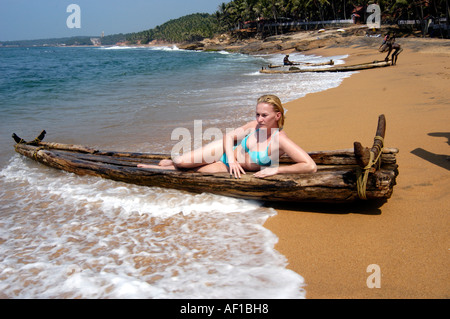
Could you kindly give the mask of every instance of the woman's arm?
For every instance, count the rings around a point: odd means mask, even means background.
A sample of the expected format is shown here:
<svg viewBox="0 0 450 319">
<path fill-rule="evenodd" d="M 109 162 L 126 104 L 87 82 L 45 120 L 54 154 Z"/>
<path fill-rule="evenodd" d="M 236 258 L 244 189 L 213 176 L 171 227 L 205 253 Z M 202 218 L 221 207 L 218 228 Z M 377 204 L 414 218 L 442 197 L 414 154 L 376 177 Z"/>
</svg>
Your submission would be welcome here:
<svg viewBox="0 0 450 319">
<path fill-rule="evenodd" d="M 289 165 L 269 167 L 262 170 L 254 174 L 255 177 L 265 177 L 277 174 L 289 174 L 310 173 L 314 173 L 317 171 L 317 167 L 315 163 L 309 155 L 301 148 L 291 140 L 287 136 L 284 132 L 280 132 L 279 141 L 279 154 L 286 154 L 297 163 Z"/>
</svg>

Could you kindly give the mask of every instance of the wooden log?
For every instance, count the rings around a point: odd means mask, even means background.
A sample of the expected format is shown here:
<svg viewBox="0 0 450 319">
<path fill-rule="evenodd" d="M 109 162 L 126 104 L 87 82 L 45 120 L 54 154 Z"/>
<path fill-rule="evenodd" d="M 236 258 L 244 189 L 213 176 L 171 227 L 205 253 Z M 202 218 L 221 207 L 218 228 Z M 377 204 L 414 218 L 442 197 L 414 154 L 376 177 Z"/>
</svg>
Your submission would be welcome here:
<svg viewBox="0 0 450 319">
<path fill-rule="evenodd" d="M 386 126 L 386 120 L 384 115 L 380 115 L 379 117 L 376 134 L 372 148 L 370 150 L 366 147 L 363 147 L 360 142 L 354 142 L 354 147 L 355 157 L 358 164 L 363 168 L 367 167 L 370 163 L 371 157 L 371 151 L 372 153 L 372 159 L 374 160 L 378 158 L 383 149 Z"/>
<path fill-rule="evenodd" d="M 384 141 L 386 125 L 385 116 L 381 114 L 379 117 L 376 134 L 373 145 L 371 149 L 361 147 L 363 146 L 358 142 L 354 142 L 354 148 L 356 160 L 360 167 L 357 178 L 357 184 L 358 196 L 362 199 L 367 199 L 367 185 L 369 174 L 375 172 L 381 168 L 382 164 L 382 160 L 381 156 L 384 145 Z M 396 172 L 398 173 L 398 169 Z"/>
<path fill-rule="evenodd" d="M 14 133 L 12 134 L 12 138 L 17 142 L 15 143 L 22 144 L 37 144 L 43 140 L 46 134 L 46 132 L 44 129 L 33 141 L 29 142 L 27 142 L 23 139 L 18 136 Z"/>
<path fill-rule="evenodd" d="M 308 152 L 308 153 L 318 166 L 323 164 L 328 165 L 334 164 L 339 165 L 353 165 L 358 164 L 355 155 L 354 149 L 344 149 L 346 150 L 324 151 L 320 151 Z M 382 155 L 383 157 L 384 163 L 395 164 L 396 162 L 396 155 L 398 152 L 398 148 L 385 148 Z M 286 156 L 282 156 L 280 159 L 280 163 L 294 163 L 290 158 Z"/>
<path fill-rule="evenodd" d="M 318 165 L 353 165 L 357 164 L 353 148 L 344 150 L 324 151 L 314 151 L 308 153 L 316 163 Z M 139 160 L 156 160 L 171 159 L 171 154 L 165 154 L 140 153 L 132 152 L 118 152 L 97 150 L 96 155 L 100 155 L 116 157 L 127 157 Z M 395 164 L 396 162 L 396 153 L 398 153 L 398 149 L 394 148 L 385 148 L 382 155 L 384 163 Z M 288 156 L 285 155 L 280 157 L 280 164 L 291 164 L 295 162 Z"/>
<path fill-rule="evenodd" d="M 98 152 L 98 150 L 85 146 L 81 145 L 71 144 L 65 144 L 49 142 L 41 142 L 37 145 L 43 147 L 50 149 L 64 150 L 73 151 L 77 152 L 84 153 L 94 154 Z"/>
<path fill-rule="evenodd" d="M 63 150 L 56 150 L 52 149 L 51 151 L 56 154 L 60 154 L 62 156 L 71 156 L 76 159 L 86 160 L 95 163 L 105 163 L 120 166 L 124 166 L 135 167 L 139 164 L 150 164 L 157 165 L 161 158 L 170 158 L 169 155 L 162 156 L 158 155 L 144 158 L 128 156 L 117 156 L 121 153 L 112 153 L 114 154 L 100 152 L 93 154 L 80 153 Z M 345 158 L 342 162 L 334 154 L 331 159 L 327 159 L 325 152 L 317 152 L 322 155 L 318 159 L 318 170 L 334 170 L 339 168 L 354 167 L 356 166 L 356 159 L 349 161 Z M 383 168 L 389 170 L 393 170 L 397 168 L 394 157 L 393 161 L 389 163 L 384 163 Z M 21 149 L 28 149 L 29 152 L 33 152 L 37 149 L 33 146 L 21 145 Z M 286 165 L 291 164 L 294 162 L 287 156 L 284 161 L 279 165 Z M 351 155 L 350 150 L 349 150 L 344 153 Z M 336 153 L 336 151 L 331 151 L 328 153 Z M 39 148 L 43 150 L 47 148 Z M 132 153 L 125 155 L 131 155 Z"/>
<path fill-rule="evenodd" d="M 121 166 L 126 166 L 135 167 L 139 164 L 158 164 L 160 158 L 148 158 L 125 156 L 117 156 L 117 154 L 112 155 L 108 155 L 103 153 L 89 154 L 83 154 L 71 152 L 61 150 L 52 151 L 56 154 L 60 154 L 66 156 L 72 156 L 72 157 L 96 163 L 107 163 L 116 165 Z"/>
<path fill-rule="evenodd" d="M 281 174 L 262 179 L 253 177 L 252 173 L 244 174 L 241 179 L 232 178 L 229 174 L 209 174 L 172 170 L 150 169 L 140 169 L 125 161 L 126 165 L 116 157 L 108 157 L 109 162 L 100 162 L 91 160 L 98 155 L 83 153 L 85 154 L 63 151 L 55 151 L 29 145 L 17 144 L 16 151 L 46 165 L 81 175 L 91 175 L 139 185 L 165 187 L 178 189 L 193 192 L 207 192 L 234 197 L 272 201 L 294 201 L 331 202 L 352 201 L 358 198 L 356 187 L 356 175 L 357 165 L 342 165 L 338 167 L 324 166 L 316 174 Z M 367 198 L 387 198 L 391 196 L 396 175 L 395 171 L 382 169 L 378 175 L 372 175 L 367 184 Z"/>
<path fill-rule="evenodd" d="M 13 138 L 17 143 L 15 147 L 17 152 L 51 167 L 82 175 L 91 175 L 139 185 L 166 187 L 195 192 L 207 192 L 234 197 L 272 201 L 308 201 L 331 202 L 352 201 L 358 199 L 386 199 L 391 196 L 398 172 L 396 157 L 399 149 L 391 148 L 383 148 L 386 124 L 384 115 L 380 115 L 375 140 L 371 150 L 362 147 L 359 142 L 355 142 L 353 150 L 320 151 L 309 153 L 318 166 L 318 171 L 314 174 L 281 174 L 262 179 L 253 177 L 253 173 L 248 173 L 240 179 L 234 179 L 228 174 L 205 174 L 188 171 L 157 169 L 141 169 L 136 166 L 141 163 L 156 164 L 159 160 L 170 158 L 169 154 L 158 154 L 104 151 L 79 145 L 41 142 L 45 135 L 45 130 L 29 144 L 14 133 Z M 288 156 L 281 156 L 280 165 L 290 164 L 293 162 Z M 381 159 L 376 171 L 369 170 L 379 154 Z"/>
<path fill-rule="evenodd" d="M 125 152 L 105 151 L 92 148 L 86 146 L 69 144 L 43 142 L 39 142 L 38 146 L 54 150 L 61 150 L 93 154 L 100 156 L 106 156 L 124 158 L 131 158 L 141 163 L 145 160 L 156 160 L 169 159 L 171 158 L 170 154 L 140 153 L 134 152 Z M 357 164 L 354 151 L 353 149 L 342 149 L 344 150 L 318 151 L 309 152 L 309 154 L 316 163 L 318 165 L 352 165 Z M 398 149 L 394 148 L 385 148 L 382 155 L 383 163 L 396 164 L 396 154 L 398 153 Z M 285 155 L 280 157 L 280 164 L 288 164 L 293 163 L 292 159 Z"/>
<path fill-rule="evenodd" d="M 41 140 L 45 137 L 46 131 L 44 130 L 31 142 L 27 142 L 14 133 L 12 137 L 19 144 L 35 145 L 49 149 L 62 150 L 99 155 L 117 157 L 127 157 L 137 159 L 162 160 L 171 158 L 170 154 L 141 153 L 135 152 L 127 152 L 107 151 L 95 149 L 87 146 L 72 144 L 68 144 L 48 142 L 44 142 Z M 359 164 L 356 159 L 354 149 L 342 149 L 344 150 L 321 151 L 308 152 L 317 165 L 348 165 Z M 382 156 L 383 163 L 394 164 L 396 163 L 396 155 L 398 152 L 398 148 L 384 148 Z M 287 156 L 285 155 L 280 157 L 280 164 L 288 164 L 294 162 Z M 358 148 L 362 147 L 359 142 Z"/>
<path fill-rule="evenodd" d="M 380 61 L 376 61 L 369 63 L 365 63 L 345 66 L 338 66 L 327 68 L 306 69 L 290 70 L 270 70 L 264 69 L 260 70 L 260 73 L 271 74 L 281 74 L 300 73 L 313 72 L 317 73 L 324 72 L 341 72 L 356 71 L 369 69 L 390 66 L 391 64 L 390 62 Z"/>
<path fill-rule="evenodd" d="M 42 141 L 44 138 L 46 134 L 46 132 L 44 129 L 33 141 L 33 143 L 37 143 L 36 144 Z"/>
<path fill-rule="evenodd" d="M 314 66 L 335 65 L 333 60 L 330 60 L 330 61 L 319 63 L 300 62 L 295 62 L 291 65 L 274 65 L 270 64 L 269 63 L 268 68 L 275 68 L 288 67 L 297 65 Z"/>
<path fill-rule="evenodd" d="M 331 61 L 328 61 L 320 63 L 311 63 L 305 62 L 302 64 L 309 66 L 317 66 L 330 65 L 334 65 L 334 61 L 333 60 L 329 60 Z"/>
<path fill-rule="evenodd" d="M 14 133 L 13 132 L 12 137 L 18 145 L 19 144 L 23 144 L 27 142 L 21 138 Z"/>
</svg>

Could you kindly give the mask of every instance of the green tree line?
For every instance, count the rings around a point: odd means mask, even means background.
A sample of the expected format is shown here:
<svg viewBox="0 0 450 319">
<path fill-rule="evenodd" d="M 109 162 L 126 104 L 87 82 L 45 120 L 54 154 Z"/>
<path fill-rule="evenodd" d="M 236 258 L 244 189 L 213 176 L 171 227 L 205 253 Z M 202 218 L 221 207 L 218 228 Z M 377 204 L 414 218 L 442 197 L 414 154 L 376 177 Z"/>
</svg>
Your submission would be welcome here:
<svg viewBox="0 0 450 319">
<path fill-rule="evenodd" d="M 154 40 L 161 40 L 171 42 L 185 42 L 196 41 L 211 37 L 219 31 L 219 25 L 215 15 L 203 13 L 196 13 L 172 20 L 165 23 L 152 29 L 147 30 L 135 33 L 126 34 L 127 41 L 134 43 L 138 43 L 145 44 Z"/>
<path fill-rule="evenodd" d="M 378 4 L 382 12 L 382 22 L 387 22 L 394 23 L 399 20 L 422 20 L 427 17 L 431 16 L 435 18 L 449 17 L 449 0 L 380 0 L 376 1 L 362 0 L 235 0 L 220 5 L 216 15 L 222 28 L 231 30 L 236 27 L 241 23 L 248 21 L 254 21 L 261 18 L 269 20 L 279 21 L 285 19 L 312 21 L 318 21 L 344 19 L 350 19 L 353 11 L 356 7 L 365 6 L 372 3 Z"/>
<path fill-rule="evenodd" d="M 363 8 L 363 13 L 366 6 L 372 3 L 379 4 L 381 11 L 382 23 L 395 23 L 399 20 L 422 20 L 429 17 L 436 18 L 447 18 L 448 24 L 450 11 L 448 0 L 319 0 L 234 0 L 221 4 L 213 15 L 202 13 L 193 14 L 169 21 L 152 29 L 125 35 L 127 42 L 145 44 L 154 40 L 161 40 L 171 42 L 190 42 L 212 37 L 217 33 L 230 31 L 242 25 L 246 22 L 259 20 L 283 22 L 287 20 L 302 21 L 324 21 L 328 20 L 351 19 L 353 11 L 357 8 Z M 366 21 L 363 16 L 361 21 Z"/>
</svg>

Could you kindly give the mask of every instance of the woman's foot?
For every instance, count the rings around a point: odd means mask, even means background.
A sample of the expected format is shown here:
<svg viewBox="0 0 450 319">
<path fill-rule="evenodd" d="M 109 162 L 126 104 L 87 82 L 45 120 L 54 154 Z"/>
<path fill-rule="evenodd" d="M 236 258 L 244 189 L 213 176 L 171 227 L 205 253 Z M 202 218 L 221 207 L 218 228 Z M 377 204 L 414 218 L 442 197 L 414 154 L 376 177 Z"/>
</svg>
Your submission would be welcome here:
<svg viewBox="0 0 450 319">
<path fill-rule="evenodd" d="M 150 164 L 138 164 L 137 167 L 140 168 L 145 168 L 160 169 L 162 170 L 167 169 L 172 170 L 176 170 L 176 169 L 171 160 L 161 160 L 158 165 Z"/>
<path fill-rule="evenodd" d="M 156 166 L 154 165 L 142 164 L 138 164 L 137 167 L 140 168 L 153 168 Z"/>
<path fill-rule="evenodd" d="M 174 165 L 172 160 L 166 159 L 162 160 L 161 160 L 158 165 L 161 166 L 172 166 Z"/>
</svg>

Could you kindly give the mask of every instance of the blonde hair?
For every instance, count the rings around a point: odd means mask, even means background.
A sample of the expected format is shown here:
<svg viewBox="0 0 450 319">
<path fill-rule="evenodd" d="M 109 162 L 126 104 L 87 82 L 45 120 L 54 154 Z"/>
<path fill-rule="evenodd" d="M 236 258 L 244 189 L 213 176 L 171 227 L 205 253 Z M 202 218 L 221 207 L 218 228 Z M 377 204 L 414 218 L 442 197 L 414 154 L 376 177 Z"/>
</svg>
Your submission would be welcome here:
<svg viewBox="0 0 450 319">
<path fill-rule="evenodd" d="M 273 106 L 273 110 L 276 112 L 280 112 L 281 113 L 281 117 L 278 121 L 278 126 L 280 130 L 283 128 L 285 119 L 285 113 L 284 109 L 280 100 L 277 96 L 273 95 L 263 95 L 257 100 L 257 104 L 263 103 L 267 103 Z"/>
</svg>

